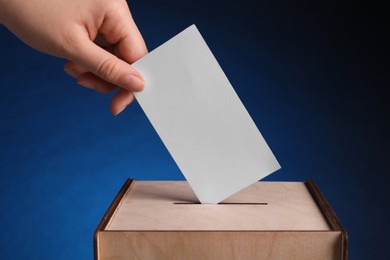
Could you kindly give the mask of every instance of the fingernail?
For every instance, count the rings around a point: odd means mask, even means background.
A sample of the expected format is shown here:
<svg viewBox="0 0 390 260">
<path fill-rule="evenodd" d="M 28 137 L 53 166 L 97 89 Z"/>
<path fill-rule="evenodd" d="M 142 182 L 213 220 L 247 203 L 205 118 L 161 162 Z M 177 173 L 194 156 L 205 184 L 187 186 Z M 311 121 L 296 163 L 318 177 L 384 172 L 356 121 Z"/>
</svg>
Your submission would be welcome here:
<svg viewBox="0 0 390 260">
<path fill-rule="evenodd" d="M 126 104 L 125 106 L 124 106 L 115 113 L 112 115 L 116 116 L 122 112 L 127 106 Z"/>
<path fill-rule="evenodd" d="M 135 75 L 133 74 L 126 77 L 123 84 L 123 87 L 131 91 L 138 92 L 143 90 L 145 85 L 145 82 L 143 78 L 137 75 Z"/>
<path fill-rule="evenodd" d="M 64 71 L 69 75 L 75 78 L 76 76 L 77 78 L 77 76 L 73 69 L 66 67 L 64 67 Z"/>
</svg>

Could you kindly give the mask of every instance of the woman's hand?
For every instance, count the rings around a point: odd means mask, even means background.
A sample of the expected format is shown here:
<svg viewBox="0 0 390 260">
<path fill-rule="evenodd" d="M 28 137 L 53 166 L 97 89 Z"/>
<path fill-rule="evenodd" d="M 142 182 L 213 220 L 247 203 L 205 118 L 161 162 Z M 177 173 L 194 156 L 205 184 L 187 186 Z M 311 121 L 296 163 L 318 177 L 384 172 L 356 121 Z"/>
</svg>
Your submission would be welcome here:
<svg viewBox="0 0 390 260">
<path fill-rule="evenodd" d="M 147 50 L 143 39 L 132 17 L 127 4 L 125 0 L 27 0 L 0 0 L 0 22 L 10 29 L 16 36 L 32 47 L 46 53 L 70 60 L 64 65 L 64 70 L 76 79 L 79 84 L 102 93 L 107 93 L 120 88 L 112 100 L 110 108 L 112 113 L 116 115 L 135 99 L 132 92 L 142 91 L 145 83 L 143 77 L 130 64 L 146 54 Z"/>
</svg>

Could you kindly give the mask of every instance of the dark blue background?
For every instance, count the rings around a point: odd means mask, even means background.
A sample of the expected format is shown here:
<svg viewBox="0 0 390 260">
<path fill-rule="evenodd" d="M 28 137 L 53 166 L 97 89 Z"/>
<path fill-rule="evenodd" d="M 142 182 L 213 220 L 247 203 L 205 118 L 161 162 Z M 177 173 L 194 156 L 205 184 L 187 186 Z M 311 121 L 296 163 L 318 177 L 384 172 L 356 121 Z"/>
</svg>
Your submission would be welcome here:
<svg viewBox="0 0 390 260">
<path fill-rule="evenodd" d="M 295 3 L 244 1 L 131 1 L 132 12 L 150 50 L 155 48 L 191 24 L 196 24 L 281 164 L 283 168 L 265 180 L 302 181 L 311 178 L 316 181 L 349 232 L 351 259 L 384 259 L 390 257 L 387 240 L 389 229 L 389 173 L 386 161 L 388 154 L 389 113 L 388 96 L 383 90 L 389 87 L 387 49 L 384 41 L 389 29 L 385 27 L 384 7 L 370 2 L 370 6 L 326 3 Z M 73 79 L 61 72 L 64 61 L 37 52 L 20 42 L 5 27 L 0 27 L 0 178 L 0 259 L 93 259 L 93 232 L 107 208 L 126 178 L 145 179 L 183 179 L 182 175 L 137 103 L 127 108 L 121 115 L 113 118 L 108 109 L 111 96 L 98 94 L 77 86 Z"/>
</svg>

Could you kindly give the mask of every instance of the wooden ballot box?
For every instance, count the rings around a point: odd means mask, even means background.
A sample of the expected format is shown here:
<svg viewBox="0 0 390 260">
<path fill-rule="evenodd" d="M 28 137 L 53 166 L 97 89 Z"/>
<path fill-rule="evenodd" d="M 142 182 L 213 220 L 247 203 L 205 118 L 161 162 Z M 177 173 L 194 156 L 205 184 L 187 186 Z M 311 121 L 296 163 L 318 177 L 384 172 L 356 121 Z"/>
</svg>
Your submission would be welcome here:
<svg viewBox="0 0 390 260">
<path fill-rule="evenodd" d="M 308 259 L 312 260 L 331 259 L 347 259 L 347 234 L 330 206 L 313 181 L 301 182 L 258 182 L 254 184 L 216 205 L 200 204 L 189 185 L 186 181 L 135 181 L 128 179 L 109 208 L 96 230 L 94 238 L 95 256 L 96 260 L 117 259 L 232 259 Z"/>
</svg>

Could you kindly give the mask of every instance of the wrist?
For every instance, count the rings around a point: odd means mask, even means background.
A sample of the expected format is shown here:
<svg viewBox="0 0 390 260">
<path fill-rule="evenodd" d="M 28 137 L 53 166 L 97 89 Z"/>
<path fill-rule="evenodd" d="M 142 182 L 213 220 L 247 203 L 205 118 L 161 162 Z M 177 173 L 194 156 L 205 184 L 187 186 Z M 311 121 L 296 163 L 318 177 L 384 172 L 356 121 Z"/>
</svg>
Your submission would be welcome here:
<svg viewBox="0 0 390 260">
<path fill-rule="evenodd" d="M 11 23 L 13 18 L 14 19 L 17 18 L 16 14 L 18 13 L 16 9 L 19 5 L 20 6 L 22 2 L 23 4 L 23 0 L 22 1 L 18 0 L 0 0 L 0 24 L 1 24 L 7 27 L 9 23 Z"/>
<path fill-rule="evenodd" d="M 0 0 L 0 24 L 3 24 L 4 25 L 6 18 L 7 10 L 6 5 L 6 1 L 4 0 Z"/>
</svg>

